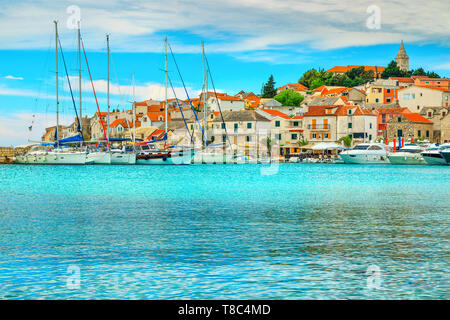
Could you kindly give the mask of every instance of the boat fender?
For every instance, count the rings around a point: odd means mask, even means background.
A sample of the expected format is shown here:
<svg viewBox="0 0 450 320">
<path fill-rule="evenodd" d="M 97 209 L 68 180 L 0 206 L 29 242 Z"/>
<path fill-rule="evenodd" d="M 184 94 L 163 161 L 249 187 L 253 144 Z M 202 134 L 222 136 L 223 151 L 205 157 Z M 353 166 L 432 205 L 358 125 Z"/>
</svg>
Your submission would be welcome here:
<svg viewBox="0 0 450 320">
<path fill-rule="evenodd" d="M 165 155 L 162 160 L 165 161 L 167 161 L 167 157 Z"/>
</svg>

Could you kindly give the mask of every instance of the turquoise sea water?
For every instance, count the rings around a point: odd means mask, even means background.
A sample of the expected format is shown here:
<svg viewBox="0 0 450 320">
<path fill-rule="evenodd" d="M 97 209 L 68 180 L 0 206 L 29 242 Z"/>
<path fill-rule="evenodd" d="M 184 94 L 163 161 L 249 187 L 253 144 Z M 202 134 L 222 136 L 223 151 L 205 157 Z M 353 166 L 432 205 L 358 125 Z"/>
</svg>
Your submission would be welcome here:
<svg viewBox="0 0 450 320">
<path fill-rule="evenodd" d="M 0 299 L 115 299 L 420 299 L 450 299 L 449 235 L 448 231 L 450 212 L 450 167 L 421 166 L 284 164 L 273 170 L 264 165 L 127 166 L 36 166 L 0 165 Z M 368 267 L 376 272 L 367 274 Z"/>
</svg>

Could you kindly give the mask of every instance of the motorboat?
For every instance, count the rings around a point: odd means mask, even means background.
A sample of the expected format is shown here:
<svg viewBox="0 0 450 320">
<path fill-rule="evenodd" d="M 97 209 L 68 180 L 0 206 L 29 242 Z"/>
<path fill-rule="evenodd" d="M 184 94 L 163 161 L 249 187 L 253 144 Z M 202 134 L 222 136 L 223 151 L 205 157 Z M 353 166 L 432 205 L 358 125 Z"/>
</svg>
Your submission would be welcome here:
<svg viewBox="0 0 450 320">
<path fill-rule="evenodd" d="M 194 150 L 192 149 L 173 148 L 161 150 L 154 144 L 146 144 L 140 146 L 140 151 L 136 155 L 136 164 L 147 165 L 172 165 L 181 164 L 186 165 L 191 164 L 192 159 L 194 155 Z"/>
<path fill-rule="evenodd" d="M 391 164 L 398 165 L 423 165 L 427 163 L 425 161 L 421 153 L 426 149 L 416 144 L 405 144 L 405 146 L 401 148 L 398 152 L 389 153 L 388 158 Z"/>
<path fill-rule="evenodd" d="M 388 146 L 380 143 L 362 143 L 357 145 L 352 149 L 344 151 L 339 154 L 344 163 L 349 164 L 389 164 L 388 156 L 389 152 L 392 149 Z"/>
<path fill-rule="evenodd" d="M 450 143 L 445 143 L 447 144 L 443 144 L 439 150 L 439 151 L 441 155 L 444 159 L 445 160 L 447 165 L 450 165 Z"/>
<path fill-rule="evenodd" d="M 440 146 L 436 145 L 422 152 L 421 154 L 428 165 L 446 165 L 448 164 L 445 158 L 444 157 L 445 153 L 443 154 L 442 155 L 441 151 L 448 149 L 450 146 L 449 142 L 445 144 L 441 145 Z"/>
</svg>

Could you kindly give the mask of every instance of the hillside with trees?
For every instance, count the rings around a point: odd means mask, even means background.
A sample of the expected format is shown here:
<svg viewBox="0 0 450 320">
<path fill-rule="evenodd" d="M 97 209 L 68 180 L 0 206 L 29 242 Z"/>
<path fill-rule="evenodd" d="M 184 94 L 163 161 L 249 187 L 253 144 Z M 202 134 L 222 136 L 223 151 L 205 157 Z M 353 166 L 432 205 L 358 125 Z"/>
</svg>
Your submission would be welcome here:
<svg viewBox="0 0 450 320">
<path fill-rule="evenodd" d="M 364 84 L 374 79 L 374 72 L 371 70 L 366 72 L 362 66 L 350 70 L 343 74 L 328 72 L 321 68 L 317 69 L 313 68 L 305 72 L 299 80 L 298 82 L 306 86 L 312 90 L 323 85 L 332 86 L 339 86 L 352 87 Z M 400 77 L 423 76 L 427 76 L 431 78 L 439 78 L 439 75 L 434 72 L 426 71 L 422 68 L 419 68 L 415 70 L 405 71 L 400 70 L 395 61 L 391 61 L 381 75 L 381 78 L 386 79 L 390 77 Z"/>
</svg>

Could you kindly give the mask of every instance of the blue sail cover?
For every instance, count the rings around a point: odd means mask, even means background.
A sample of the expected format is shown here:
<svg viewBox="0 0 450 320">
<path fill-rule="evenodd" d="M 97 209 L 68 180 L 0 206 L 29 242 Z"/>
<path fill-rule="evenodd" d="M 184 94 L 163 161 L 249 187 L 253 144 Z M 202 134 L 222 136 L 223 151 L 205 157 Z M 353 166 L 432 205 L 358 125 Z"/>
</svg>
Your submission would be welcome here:
<svg viewBox="0 0 450 320">
<path fill-rule="evenodd" d="M 61 139 L 57 142 L 61 143 L 65 143 L 78 142 L 83 141 L 83 137 L 82 139 L 81 135 L 76 135 L 74 136 L 62 139 Z"/>
</svg>

